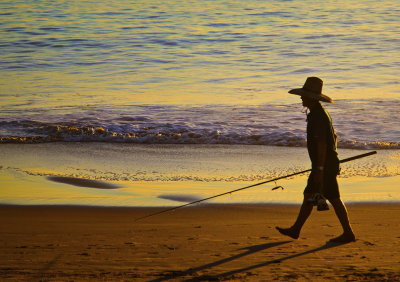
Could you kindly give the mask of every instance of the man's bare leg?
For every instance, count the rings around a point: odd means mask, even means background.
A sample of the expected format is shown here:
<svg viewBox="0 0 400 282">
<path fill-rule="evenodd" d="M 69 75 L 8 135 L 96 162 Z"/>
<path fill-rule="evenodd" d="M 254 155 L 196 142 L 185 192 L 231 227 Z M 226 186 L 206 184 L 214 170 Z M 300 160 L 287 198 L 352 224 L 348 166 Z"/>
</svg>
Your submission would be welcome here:
<svg viewBox="0 0 400 282">
<path fill-rule="evenodd" d="M 342 226 L 343 230 L 343 234 L 337 237 L 330 240 L 331 242 L 335 242 L 342 243 L 351 242 L 355 241 L 355 236 L 351 227 L 348 216 L 347 210 L 340 198 L 336 198 L 338 199 L 331 199 L 329 200 L 332 205 L 334 208 L 336 214 Z"/>
<path fill-rule="evenodd" d="M 312 197 L 312 194 L 304 194 L 304 199 L 297 218 L 294 224 L 289 228 L 284 228 L 276 227 L 277 230 L 282 234 L 290 237 L 294 239 L 297 239 L 304 224 L 312 212 L 313 206 L 309 201 L 308 203 L 308 199 Z"/>
</svg>

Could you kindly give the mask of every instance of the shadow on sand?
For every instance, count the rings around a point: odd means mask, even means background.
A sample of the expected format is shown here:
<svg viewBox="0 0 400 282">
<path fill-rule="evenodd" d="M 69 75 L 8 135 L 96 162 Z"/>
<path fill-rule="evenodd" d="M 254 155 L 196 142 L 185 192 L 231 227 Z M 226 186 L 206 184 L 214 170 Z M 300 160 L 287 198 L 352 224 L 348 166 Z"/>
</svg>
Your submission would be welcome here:
<svg viewBox="0 0 400 282">
<path fill-rule="evenodd" d="M 281 245 L 288 243 L 293 241 L 281 241 L 279 242 L 269 243 L 247 247 L 238 250 L 246 250 L 239 254 L 223 259 L 200 266 L 182 271 L 172 271 L 161 277 L 151 281 L 155 282 L 160 281 L 166 281 L 170 279 L 174 279 L 186 276 L 191 275 L 199 271 L 205 270 L 234 260 L 263 250 Z M 229 278 L 229 277 L 239 273 L 245 273 L 251 270 L 267 266 L 272 264 L 279 263 L 291 259 L 320 251 L 334 247 L 340 246 L 344 244 L 337 244 L 327 243 L 323 245 L 323 246 L 299 253 L 268 261 L 242 268 L 215 275 L 209 275 L 197 276 L 193 278 L 187 278 L 181 281 L 218 281 L 224 278 Z"/>
<path fill-rule="evenodd" d="M 106 182 L 97 180 L 86 179 L 82 178 L 69 177 L 57 176 L 48 176 L 47 179 L 54 182 L 72 185 L 74 186 L 90 188 L 105 189 L 114 189 L 121 188 L 121 186 Z"/>
</svg>

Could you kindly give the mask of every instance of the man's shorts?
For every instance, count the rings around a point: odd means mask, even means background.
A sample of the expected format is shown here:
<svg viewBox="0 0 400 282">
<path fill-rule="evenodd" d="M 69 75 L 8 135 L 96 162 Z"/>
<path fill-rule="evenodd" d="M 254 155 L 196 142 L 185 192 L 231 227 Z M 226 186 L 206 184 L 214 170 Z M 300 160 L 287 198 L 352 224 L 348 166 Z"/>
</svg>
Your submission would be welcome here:
<svg viewBox="0 0 400 282">
<path fill-rule="evenodd" d="M 337 172 L 326 172 L 328 173 L 324 173 L 323 182 L 323 187 L 322 192 L 323 196 L 329 200 L 329 199 L 333 199 L 340 198 L 339 187 L 338 188 L 337 176 Z M 320 192 L 317 185 L 316 184 L 313 179 L 314 175 L 312 171 L 309 176 L 307 185 L 304 191 L 304 194 L 311 194 L 318 193 Z"/>
</svg>

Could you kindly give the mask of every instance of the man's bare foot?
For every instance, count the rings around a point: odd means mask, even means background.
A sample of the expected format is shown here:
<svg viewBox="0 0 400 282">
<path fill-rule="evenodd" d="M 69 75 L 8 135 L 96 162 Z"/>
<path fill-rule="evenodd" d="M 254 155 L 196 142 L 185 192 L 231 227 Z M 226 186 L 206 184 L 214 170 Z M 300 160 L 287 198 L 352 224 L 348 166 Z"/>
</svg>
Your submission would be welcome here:
<svg viewBox="0 0 400 282">
<path fill-rule="evenodd" d="M 333 243 L 344 243 L 355 242 L 356 240 L 355 235 L 351 233 L 349 234 L 345 234 L 345 233 L 339 236 L 329 240 L 328 242 Z"/>
<path fill-rule="evenodd" d="M 282 234 L 290 237 L 294 239 L 298 239 L 299 235 L 299 232 L 294 231 L 292 228 L 284 228 L 276 227 L 277 230 Z"/>
</svg>

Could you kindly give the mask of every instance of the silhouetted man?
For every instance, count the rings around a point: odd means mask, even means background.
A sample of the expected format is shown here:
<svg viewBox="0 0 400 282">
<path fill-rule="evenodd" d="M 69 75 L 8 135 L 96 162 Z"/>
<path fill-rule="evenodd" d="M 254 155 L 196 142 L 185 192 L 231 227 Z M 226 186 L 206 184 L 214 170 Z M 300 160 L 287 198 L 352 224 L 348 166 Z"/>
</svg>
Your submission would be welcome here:
<svg viewBox="0 0 400 282">
<path fill-rule="evenodd" d="M 276 227 L 279 232 L 292 238 L 297 239 L 304 224 L 311 213 L 314 205 L 318 205 L 318 210 L 324 210 L 328 209 L 325 198 L 331 203 L 342 226 L 343 230 L 343 234 L 330 240 L 330 242 L 341 243 L 345 243 L 355 241 L 355 236 L 350 225 L 346 208 L 341 200 L 337 180 L 337 176 L 340 170 L 338 156 L 336 148 L 336 135 L 332 126 L 332 121 L 330 116 L 320 103 L 320 101 L 332 103 L 332 99 L 322 93 L 323 81 L 316 77 L 309 77 L 302 88 L 292 89 L 289 93 L 301 96 L 303 106 L 308 108 L 310 112 L 307 116 L 307 146 L 312 165 L 312 170 L 306 187 L 304 191 L 304 199 L 296 221 L 290 228 L 284 228 Z"/>
</svg>

